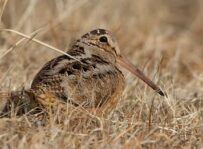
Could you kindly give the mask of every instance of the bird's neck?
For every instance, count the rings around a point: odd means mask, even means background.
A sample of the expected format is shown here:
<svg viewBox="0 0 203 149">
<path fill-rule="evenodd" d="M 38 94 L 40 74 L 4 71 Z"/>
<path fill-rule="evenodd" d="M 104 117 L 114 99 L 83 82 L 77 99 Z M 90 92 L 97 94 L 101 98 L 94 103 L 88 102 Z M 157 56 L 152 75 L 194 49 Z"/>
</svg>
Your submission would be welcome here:
<svg viewBox="0 0 203 149">
<path fill-rule="evenodd" d="M 114 64 L 116 63 L 116 59 L 115 56 L 108 52 L 106 52 L 106 51 L 95 46 L 86 44 L 81 42 L 78 42 L 72 46 L 71 50 L 68 51 L 68 55 L 69 54 L 79 59 L 87 58 L 91 58 L 95 56 L 99 57 L 105 61 L 110 63 Z"/>
</svg>

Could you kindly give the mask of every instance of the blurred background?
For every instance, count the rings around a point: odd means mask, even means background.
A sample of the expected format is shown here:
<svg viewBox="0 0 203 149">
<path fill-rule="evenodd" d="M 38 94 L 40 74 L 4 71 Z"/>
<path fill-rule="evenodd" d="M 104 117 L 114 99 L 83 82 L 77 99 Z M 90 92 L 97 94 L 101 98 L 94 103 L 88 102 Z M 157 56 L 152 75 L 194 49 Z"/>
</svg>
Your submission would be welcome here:
<svg viewBox="0 0 203 149">
<path fill-rule="evenodd" d="M 155 81 L 159 81 L 162 86 L 168 89 L 172 86 L 179 87 L 186 87 L 194 89 L 197 85 L 196 91 L 201 90 L 198 86 L 202 84 L 203 60 L 203 27 L 202 23 L 203 17 L 203 2 L 200 0 L 158 0 L 154 1 L 150 0 L 82 0 L 28 0 L 2 0 L 0 11 L 1 17 L 0 28 L 9 28 L 23 33 L 29 35 L 38 30 L 35 38 L 65 51 L 68 49 L 68 45 L 74 40 L 90 30 L 98 28 L 104 28 L 109 30 L 114 34 L 117 39 L 123 54 L 127 56 L 134 64 L 139 66 L 146 74 L 152 78 L 156 78 Z M 16 42 L 22 38 L 14 33 L 4 32 L 0 32 L 0 76 L 1 88 L 15 89 L 22 86 L 29 87 L 32 79 L 36 73 L 47 61 L 60 54 L 43 46 L 37 44 L 31 41 L 24 42 L 5 55 L 9 48 L 15 45 Z M 164 86 L 167 82 L 169 86 Z"/>
</svg>

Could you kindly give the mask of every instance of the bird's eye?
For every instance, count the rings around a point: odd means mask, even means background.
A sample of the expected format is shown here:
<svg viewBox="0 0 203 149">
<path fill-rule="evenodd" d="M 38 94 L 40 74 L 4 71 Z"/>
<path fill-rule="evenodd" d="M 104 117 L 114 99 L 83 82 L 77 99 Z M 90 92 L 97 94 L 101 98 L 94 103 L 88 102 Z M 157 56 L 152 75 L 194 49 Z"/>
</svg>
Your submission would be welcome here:
<svg viewBox="0 0 203 149">
<path fill-rule="evenodd" d="M 107 43 L 108 41 L 107 37 L 105 36 L 101 36 L 99 39 L 100 42 Z"/>
</svg>

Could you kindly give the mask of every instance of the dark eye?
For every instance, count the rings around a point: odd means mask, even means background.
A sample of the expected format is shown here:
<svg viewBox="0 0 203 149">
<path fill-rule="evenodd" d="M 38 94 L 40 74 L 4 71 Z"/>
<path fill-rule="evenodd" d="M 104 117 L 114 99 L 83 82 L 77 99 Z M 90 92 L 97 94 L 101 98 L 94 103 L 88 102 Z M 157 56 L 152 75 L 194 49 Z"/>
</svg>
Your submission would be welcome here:
<svg viewBox="0 0 203 149">
<path fill-rule="evenodd" d="M 100 42 L 107 43 L 108 41 L 107 37 L 105 36 L 101 36 L 99 39 Z"/>
</svg>

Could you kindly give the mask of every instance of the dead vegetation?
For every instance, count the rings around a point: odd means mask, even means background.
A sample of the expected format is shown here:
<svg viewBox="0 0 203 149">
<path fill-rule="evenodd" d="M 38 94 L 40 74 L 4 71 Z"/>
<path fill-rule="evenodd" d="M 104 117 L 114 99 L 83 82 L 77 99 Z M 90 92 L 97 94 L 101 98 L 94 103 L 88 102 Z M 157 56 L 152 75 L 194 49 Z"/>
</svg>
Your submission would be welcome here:
<svg viewBox="0 0 203 149">
<path fill-rule="evenodd" d="M 66 112 L 59 109 L 53 113 L 51 112 L 46 115 L 26 115 L 19 117 L 14 115 L 10 118 L 4 118 L 0 119 L 0 148 L 118 148 L 203 148 L 203 89 L 202 85 L 203 81 L 203 43 L 202 39 L 203 35 L 202 19 L 203 13 L 203 3 L 199 0 L 157 0 L 156 2 L 149 0 L 139 0 L 135 1 L 129 0 L 106 0 L 102 1 L 72 0 L 46 0 L 42 1 L 36 0 L 23 0 L 19 1 L 15 0 L 0 0 L 0 29 L 12 29 L 33 37 L 64 51 L 66 51 L 70 43 L 77 37 L 90 30 L 101 27 L 112 31 L 117 38 L 123 53 L 135 64 L 142 68 L 146 74 L 161 86 L 168 93 L 168 98 L 163 98 L 156 94 L 149 88 L 136 78 L 126 71 L 126 88 L 122 97 L 117 107 L 105 117 L 100 117 L 91 114 L 86 111 L 68 105 Z M 5 91 L 18 90 L 29 87 L 33 77 L 43 64 L 60 53 L 38 44 L 30 40 L 24 40 L 19 45 L 14 46 L 22 37 L 12 33 L 0 30 L 0 90 Z"/>
</svg>

